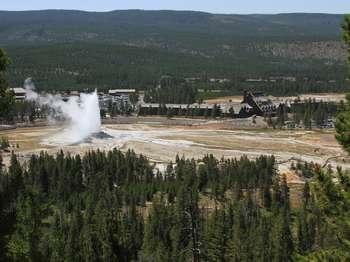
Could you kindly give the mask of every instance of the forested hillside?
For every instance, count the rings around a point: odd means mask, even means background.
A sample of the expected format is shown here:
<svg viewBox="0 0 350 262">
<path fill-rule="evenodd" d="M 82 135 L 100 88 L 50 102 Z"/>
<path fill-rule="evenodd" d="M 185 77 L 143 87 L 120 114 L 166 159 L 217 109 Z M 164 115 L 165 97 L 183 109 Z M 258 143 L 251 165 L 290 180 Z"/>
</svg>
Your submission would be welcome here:
<svg viewBox="0 0 350 262">
<path fill-rule="evenodd" d="M 338 81 L 338 89 L 342 89 L 346 71 L 345 60 L 345 50 L 340 40 L 340 25 L 343 19 L 343 15 L 317 14 L 245 15 L 225 15 L 196 12 L 164 11 L 148 11 L 132 10 L 98 13 L 58 10 L 45 10 L 47 11 L 0 12 L 0 45 L 5 48 L 12 60 L 12 65 L 9 69 L 10 85 L 20 85 L 25 77 L 32 76 L 40 88 L 49 89 L 109 88 L 119 86 L 130 86 L 144 89 L 156 82 L 163 75 L 172 75 L 176 77 L 199 77 L 204 84 L 209 78 L 227 78 L 238 84 L 243 83 L 246 78 L 265 79 L 276 76 L 295 77 L 300 79 L 309 78 L 319 81 Z"/>
<path fill-rule="evenodd" d="M 340 25 L 343 18 L 341 15 L 321 14 L 291 14 L 269 15 L 225 15 L 186 11 L 150 11 L 132 10 L 105 12 L 90 12 L 63 10 L 42 10 L 44 11 L 0 12 L 1 30 L 0 36 L 2 44 L 21 41 L 32 42 L 61 42 L 81 40 L 93 40 L 114 42 L 131 41 L 138 40 L 142 41 L 146 39 L 168 43 L 198 41 L 201 35 L 207 44 L 221 39 L 212 39 L 207 36 L 218 36 L 222 39 L 234 39 L 240 37 L 288 37 L 292 39 L 315 38 L 333 38 L 340 35 Z"/>
</svg>

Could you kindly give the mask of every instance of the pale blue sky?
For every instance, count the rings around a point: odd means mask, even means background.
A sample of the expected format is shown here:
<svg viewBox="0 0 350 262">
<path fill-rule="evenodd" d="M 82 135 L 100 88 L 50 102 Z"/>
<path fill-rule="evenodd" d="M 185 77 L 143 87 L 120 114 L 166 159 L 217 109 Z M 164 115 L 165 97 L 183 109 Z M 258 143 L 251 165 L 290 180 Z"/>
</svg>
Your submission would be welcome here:
<svg viewBox="0 0 350 262">
<path fill-rule="evenodd" d="M 0 0 L 0 10 L 27 10 L 50 9 L 74 9 L 94 11 L 107 11 L 119 9 L 136 9 L 157 10 L 161 9 L 182 10 L 194 10 L 218 13 L 241 13 L 245 14 L 252 13 L 275 13 L 298 12 L 311 12 L 334 13 L 350 13 L 350 0 L 121 0 L 34 0 Z"/>
</svg>

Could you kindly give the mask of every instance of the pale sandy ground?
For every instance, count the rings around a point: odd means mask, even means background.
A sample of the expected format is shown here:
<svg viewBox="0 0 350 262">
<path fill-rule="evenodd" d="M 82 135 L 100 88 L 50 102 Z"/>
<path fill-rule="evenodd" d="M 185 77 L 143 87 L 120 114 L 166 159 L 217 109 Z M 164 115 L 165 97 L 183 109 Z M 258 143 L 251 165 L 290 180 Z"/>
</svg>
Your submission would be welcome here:
<svg viewBox="0 0 350 262">
<path fill-rule="evenodd" d="M 31 154 L 45 150 L 52 153 L 62 150 L 73 153 L 82 153 L 92 149 L 108 150 L 118 148 L 125 152 L 129 148 L 140 154 L 144 154 L 152 160 L 161 163 L 173 161 L 177 155 L 198 159 L 207 154 L 212 154 L 219 158 L 239 157 L 246 155 L 251 158 L 255 158 L 261 155 L 275 155 L 279 162 L 283 162 L 291 158 L 301 159 L 305 161 L 312 161 L 323 165 L 328 158 L 339 157 L 330 161 L 331 166 L 342 166 L 350 169 L 350 160 L 335 140 L 333 131 L 299 131 L 249 130 L 221 130 L 196 127 L 195 128 L 178 126 L 174 127 L 143 124 L 123 124 L 121 125 L 104 125 L 103 130 L 112 135 L 114 139 L 94 139 L 92 143 L 66 146 L 49 143 L 54 135 L 61 132 L 59 127 L 49 127 L 25 128 L 0 132 L 0 136 L 7 136 L 13 145 L 19 144 L 19 149 L 14 149 L 21 157 L 26 158 Z M 280 164 L 280 170 L 287 171 L 291 162 Z M 5 154 L 4 160 L 9 156 Z"/>
<path fill-rule="evenodd" d="M 242 102 L 243 97 L 241 96 L 224 96 L 226 97 L 222 97 L 210 99 L 204 100 L 204 103 L 213 104 L 215 104 L 226 103 L 230 101 L 235 103 L 239 103 Z"/>
</svg>

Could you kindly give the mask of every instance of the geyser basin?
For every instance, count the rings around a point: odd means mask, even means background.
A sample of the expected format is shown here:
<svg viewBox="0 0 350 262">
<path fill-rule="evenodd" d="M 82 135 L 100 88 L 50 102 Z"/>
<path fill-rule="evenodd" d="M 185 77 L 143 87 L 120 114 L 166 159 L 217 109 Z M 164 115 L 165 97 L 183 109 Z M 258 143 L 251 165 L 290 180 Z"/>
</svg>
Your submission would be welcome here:
<svg viewBox="0 0 350 262">
<path fill-rule="evenodd" d="M 96 139 L 103 140 L 107 139 L 111 139 L 114 137 L 103 131 L 99 131 L 101 132 L 94 133 L 90 135 L 90 136 L 86 138 L 81 141 L 71 144 L 72 145 L 86 144 L 86 143 L 90 144 L 94 142 L 93 140 Z"/>
<path fill-rule="evenodd" d="M 265 132 L 250 130 L 221 130 L 209 128 L 205 126 L 190 127 L 186 126 L 166 127 L 147 124 L 111 124 L 102 126 L 101 130 L 113 137 L 108 139 L 90 138 L 91 143 L 82 143 L 74 145 L 66 143 L 67 139 L 63 134 L 64 129 L 59 130 L 55 127 L 51 126 L 44 127 L 22 128 L 0 132 L 2 136 L 7 136 L 12 144 L 19 144 L 19 148 L 14 151 L 28 157 L 32 154 L 44 150 L 54 154 L 61 150 L 75 154 L 80 154 L 96 149 L 108 151 L 116 148 L 126 151 L 130 149 L 151 159 L 158 162 L 167 162 L 174 161 L 176 155 L 197 159 L 211 153 L 218 158 L 240 157 L 246 155 L 251 158 L 258 158 L 261 154 L 266 155 L 274 154 L 279 161 L 286 161 L 292 157 L 299 158 L 305 161 L 323 164 L 326 160 L 334 156 L 343 155 L 343 157 L 331 160 L 332 166 L 340 166 L 344 168 L 350 168 L 350 160 L 334 137 L 334 132 L 302 131 L 294 132 L 277 130 L 269 132 Z M 278 167 L 289 169 L 289 163 Z M 314 151 L 317 144 L 318 151 Z"/>
<path fill-rule="evenodd" d="M 70 130 L 66 130 L 64 129 L 54 134 L 51 134 L 41 141 L 42 145 L 65 147 L 63 146 L 79 146 L 80 148 L 85 147 L 102 148 L 106 148 L 111 149 L 115 147 L 119 148 L 130 142 L 146 143 L 151 144 L 155 144 L 163 146 L 180 147 L 188 147 L 200 144 L 185 140 L 170 140 L 159 138 L 163 133 L 158 131 L 134 130 L 122 130 L 112 129 L 104 127 L 98 132 L 93 133 L 87 137 L 73 142 L 67 135 L 71 133 Z"/>
<path fill-rule="evenodd" d="M 101 131 L 93 133 L 86 137 L 80 139 L 77 137 L 70 137 L 68 136 L 72 134 L 71 130 L 69 130 L 63 129 L 63 130 L 42 140 L 41 144 L 45 145 L 56 146 L 73 146 L 81 144 L 87 144 L 100 143 L 96 141 L 99 140 L 103 140 L 112 139 L 115 138 L 111 135 L 106 132 L 108 131 Z"/>
<path fill-rule="evenodd" d="M 99 131 L 101 132 L 93 133 L 91 136 L 91 137 L 99 139 L 111 139 L 114 137 L 112 136 L 106 132 L 104 131 Z"/>
</svg>

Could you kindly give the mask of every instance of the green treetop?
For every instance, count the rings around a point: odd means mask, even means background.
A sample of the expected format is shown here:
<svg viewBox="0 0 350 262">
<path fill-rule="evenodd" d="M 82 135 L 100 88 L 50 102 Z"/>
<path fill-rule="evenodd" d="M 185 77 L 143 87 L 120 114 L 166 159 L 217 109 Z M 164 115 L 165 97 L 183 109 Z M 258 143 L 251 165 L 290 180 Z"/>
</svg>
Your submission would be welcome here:
<svg viewBox="0 0 350 262">
<path fill-rule="evenodd" d="M 343 111 L 338 115 L 336 125 L 335 125 L 337 133 L 336 137 L 338 141 L 343 147 L 346 151 L 350 153 L 350 95 L 347 95 L 346 100 L 347 98 L 347 103 Z M 350 65 L 350 15 L 349 15 L 345 17 L 345 21 L 343 25 L 343 38 L 347 47 L 348 55 L 348 61 Z"/>
<path fill-rule="evenodd" d="M 350 15 L 348 15 L 345 17 L 345 21 L 342 27 L 343 27 L 343 38 L 347 47 L 348 53 L 348 61 L 350 64 Z"/>
<path fill-rule="evenodd" d="M 0 119 L 10 120 L 11 116 L 9 114 L 14 103 L 13 97 L 13 93 L 9 91 L 7 82 L 4 76 L 8 63 L 9 65 L 9 60 L 6 55 L 4 51 L 0 48 Z"/>
</svg>

